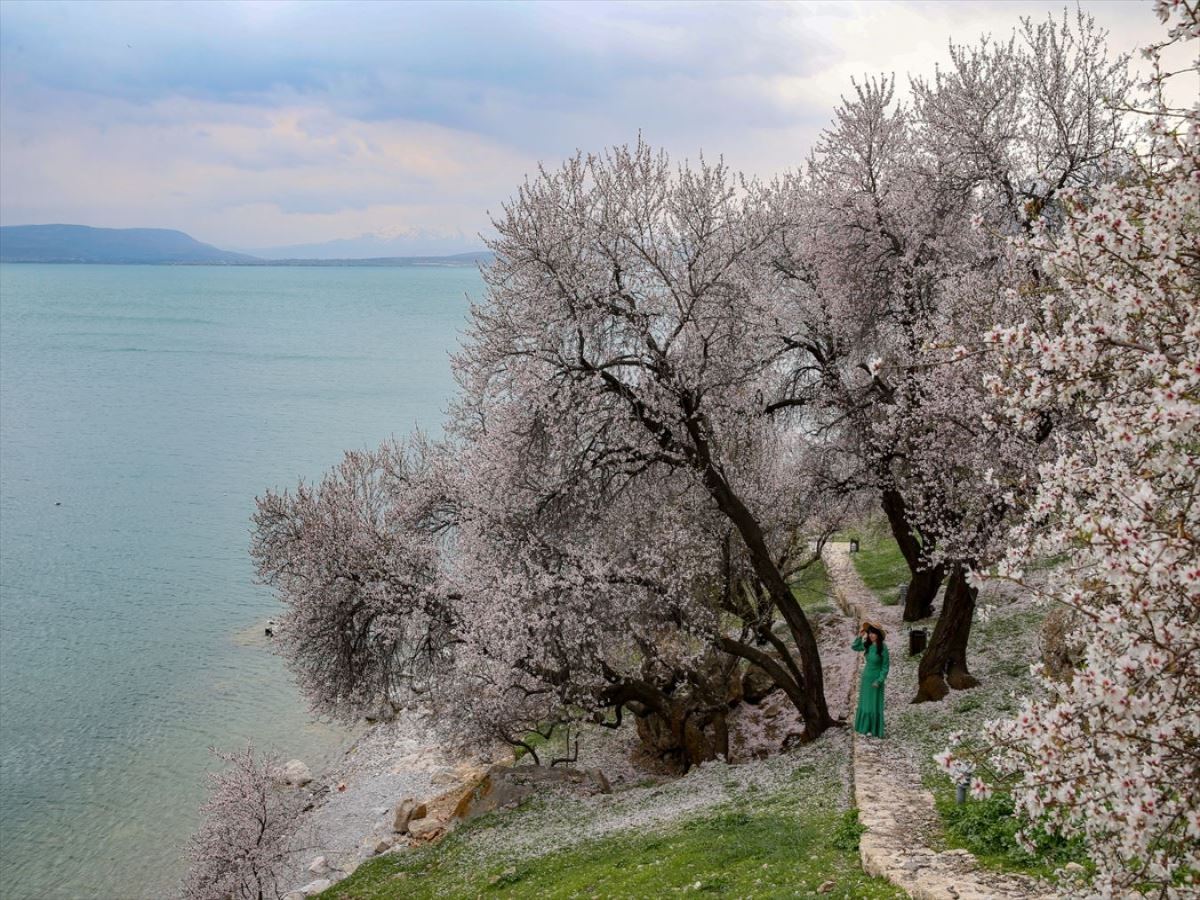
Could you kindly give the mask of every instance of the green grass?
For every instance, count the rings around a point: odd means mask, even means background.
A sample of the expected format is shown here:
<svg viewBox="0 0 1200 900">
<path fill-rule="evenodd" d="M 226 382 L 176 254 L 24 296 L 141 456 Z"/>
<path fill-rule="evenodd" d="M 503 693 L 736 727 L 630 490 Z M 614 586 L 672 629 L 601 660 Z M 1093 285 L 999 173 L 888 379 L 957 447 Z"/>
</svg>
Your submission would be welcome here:
<svg viewBox="0 0 1200 900">
<path fill-rule="evenodd" d="M 656 834 L 624 834 L 577 848 L 506 866 L 502 863 L 481 871 L 473 868 L 463 854 L 462 834 L 427 850 L 370 861 L 321 897 L 367 900 L 480 896 L 513 897 L 656 897 L 671 893 L 697 892 L 720 896 L 767 897 L 813 893 L 826 879 L 837 882 L 829 897 L 891 898 L 904 896 L 890 885 L 862 874 L 856 854 L 834 845 L 839 816 L 818 812 L 802 815 L 776 810 L 757 811 L 732 809 L 687 822 L 668 832 Z"/>
<path fill-rule="evenodd" d="M 1080 839 L 1066 840 L 1035 828 L 1031 835 L 1036 850 L 1032 855 L 1018 845 L 1015 836 L 1022 823 L 1014 817 L 1011 798 L 1000 792 L 985 800 L 968 799 L 962 806 L 955 803 L 954 788 L 945 783 L 936 790 L 935 801 L 945 827 L 945 838 L 949 846 L 970 850 L 986 867 L 1010 871 L 1019 871 L 1041 877 L 1050 877 L 1056 869 L 1071 861 L 1090 867 L 1085 845 Z"/>
<path fill-rule="evenodd" d="M 881 524 L 861 530 L 859 552 L 850 555 L 854 566 L 863 581 L 885 605 L 895 605 L 898 601 L 898 586 L 909 581 L 910 571 L 898 546 L 886 527 Z"/>
<path fill-rule="evenodd" d="M 834 611 L 831 584 L 823 562 L 818 559 L 801 571 L 791 584 L 793 593 L 806 614 L 825 613 Z"/>
<path fill-rule="evenodd" d="M 574 897 L 651 898 L 680 894 L 766 898 L 814 895 L 826 880 L 835 884 L 825 896 L 838 898 L 899 898 L 905 895 L 886 881 L 863 874 L 855 847 L 861 828 L 853 811 L 846 810 L 840 778 L 826 767 L 797 766 L 787 788 L 764 791 L 752 784 L 732 792 L 732 800 L 664 827 L 636 827 L 531 858 L 505 858 L 503 840 L 505 829 L 520 830 L 560 802 L 551 799 L 543 808 L 536 802 L 513 813 L 486 816 L 458 830 L 438 844 L 366 861 L 354 874 L 321 895 L 324 900 L 376 900 L 473 897 L 570 898 Z M 495 848 L 486 854 L 477 851 L 480 836 Z"/>
</svg>

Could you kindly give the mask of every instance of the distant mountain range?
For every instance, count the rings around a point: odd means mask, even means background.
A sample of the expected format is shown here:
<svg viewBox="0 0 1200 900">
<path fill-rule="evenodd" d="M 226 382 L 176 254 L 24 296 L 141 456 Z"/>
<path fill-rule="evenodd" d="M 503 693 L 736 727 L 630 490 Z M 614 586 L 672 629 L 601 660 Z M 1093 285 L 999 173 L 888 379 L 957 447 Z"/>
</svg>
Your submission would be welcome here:
<svg viewBox="0 0 1200 900">
<path fill-rule="evenodd" d="M 377 256 L 357 259 L 351 252 L 345 259 L 324 255 L 314 258 L 299 254 L 268 258 L 224 250 L 201 242 L 180 231 L 165 229 L 114 229 L 62 224 L 47 225 L 0 226 L 0 262 L 45 263 L 75 263 L 267 266 L 273 265 L 312 266 L 455 266 L 472 265 L 489 260 L 492 255 L 485 251 L 461 252 L 448 255 Z M 333 241 L 326 245 L 312 245 L 317 248 L 351 250 L 340 245 L 354 243 Z"/>
<path fill-rule="evenodd" d="M 183 232 L 165 229 L 113 229 L 61 224 L 0 227 L 0 261 L 9 262 L 99 263 L 206 263 L 227 264 L 254 261 L 252 256 L 222 250 L 195 240 Z"/>
<path fill-rule="evenodd" d="M 457 229 L 397 228 L 384 233 L 362 234 L 356 237 L 342 238 L 324 242 L 271 247 L 238 247 L 240 251 L 263 259 L 326 259 L 330 260 L 400 258 L 420 258 L 454 256 L 479 250 L 481 242 L 478 237 L 467 235 Z"/>
</svg>

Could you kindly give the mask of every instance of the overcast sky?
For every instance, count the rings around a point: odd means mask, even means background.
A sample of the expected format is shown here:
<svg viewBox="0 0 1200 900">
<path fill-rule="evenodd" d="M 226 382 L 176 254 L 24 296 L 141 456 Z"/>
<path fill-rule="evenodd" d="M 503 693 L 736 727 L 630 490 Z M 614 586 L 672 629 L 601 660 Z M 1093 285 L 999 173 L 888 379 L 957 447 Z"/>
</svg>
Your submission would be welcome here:
<svg viewBox="0 0 1200 900">
<path fill-rule="evenodd" d="M 175 227 L 221 247 L 248 248 L 316 242 L 368 233 L 463 233 L 467 244 L 539 160 L 554 164 L 569 153 L 635 140 L 638 132 L 677 156 L 722 155 L 736 167 L 764 176 L 798 164 L 855 74 L 929 72 L 951 39 L 969 42 L 984 32 L 1007 35 L 1022 16 L 1062 12 L 1063 1 L 721 3 L 448 3 L 188 2 L 4 2 L 0 9 L 0 217 L 3 224 L 65 222 L 117 227 Z M 1131 50 L 1162 35 L 1148 1 L 1092 0 L 1081 5 L 1106 27 L 1114 50 Z"/>
</svg>

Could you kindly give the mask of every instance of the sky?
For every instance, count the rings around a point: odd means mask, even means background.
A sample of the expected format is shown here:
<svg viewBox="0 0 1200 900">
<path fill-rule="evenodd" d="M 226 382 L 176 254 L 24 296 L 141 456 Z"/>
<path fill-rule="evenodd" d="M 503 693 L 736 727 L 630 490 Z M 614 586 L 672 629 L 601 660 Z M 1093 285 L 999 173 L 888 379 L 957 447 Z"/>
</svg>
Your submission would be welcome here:
<svg viewBox="0 0 1200 900">
<path fill-rule="evenodd" d="M 765 177 L 798 165 L 856 75 L 930 73 L 951 41 L 972 42 L 984 32 L 1007 36 L 1023 15 L 1062 14 L 1063 0 L 905 0 L 901 2 L 652 3 L 290 2 L 94 2 L 3 0 L 0 4 L 0 224 L 65 223 L 99 226 L 177 228 L 223 248 L 251 250 L 343 240 L 344 255 L 373 255 L 359 247 L 447 253 L 476 248 L 501 204 L 540 163 L 554 165 L 577 150 L 596 151 L 643 137 L 680 159 L 723 156 L 733 167 Z M 1148 0 L 1091 0 L 1080 5 L 1109 30 L 1112 49 L 1128 52 L 1163 35 Z"/>
</svg>

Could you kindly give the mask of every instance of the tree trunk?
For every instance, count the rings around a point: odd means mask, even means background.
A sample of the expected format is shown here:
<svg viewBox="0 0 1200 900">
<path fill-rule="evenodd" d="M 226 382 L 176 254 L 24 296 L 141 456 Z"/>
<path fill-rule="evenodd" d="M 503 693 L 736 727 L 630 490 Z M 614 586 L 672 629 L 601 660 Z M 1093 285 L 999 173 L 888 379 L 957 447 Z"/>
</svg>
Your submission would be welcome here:
<svg viewBox="0 0 1200 900">
<path fill-rule="evenodd" d="M 944 575 L 944 567 L 940 564 L 930 569 L 922 569 L 912 572 L 905 599 L 903 618 L 904 622 L 913 622 L 930 617 L 933 610 L 933 602 L 941 585 Z"/>
<path fill-rule="evenodd" d="M 922 568 L 923 547 L 914 534 L 907 517 L 907 511 L 902 495 L 892 487 L 882 491 L 882 506 L 894 537 L 910 571 L 910 581 L 907 589 L 903 620 L 909 622 L 927 618 L 932 614 L 932 604 L 944 576 L 944 567 L 940 565 L 930 568 Z"/>
<path fill-rule="evenodd" d="M 665 711 L 643 710 L 644 714 L 635 716 L 637 733 L 645 751 L 673 771 L 682 774 L 701 763 L 721 756 L 727 759 L 729 752 L 729 734 L 725 710 L 705 706 L 692 697 L 670 703 Z"/>
<path fill-rule="evenodd" d="M 937 701 L 943 698 L 951 688 L 961 690 L 976 686 L 979 682 L 970 674 L 967 664 L 967 648 L 977 594 L 977 590 L 968 583 L 964 566 L 958 564 L 953 566 L 947 584 L 942 609 L 929 645 L 922 658 L 918 675 L 918 692 L 913 702 Z"/>
<path fill-rule="evenodd" d="M 824 694 L 823 675 L 817 642 L 811 627 L 771 554 L 761 527 L 750 511 L 734 492 L 718 469 L 706 460 L 704 483 L 719 507 L 737 529 L 746 547 L 757 578 L 788 625 L 799 654 L 803 681 L 798 687 L 800 696 L 793 698 L 805 722 L 804 741 L 813 740 L 837 722 L 830 716 Z"/>
</svg>

